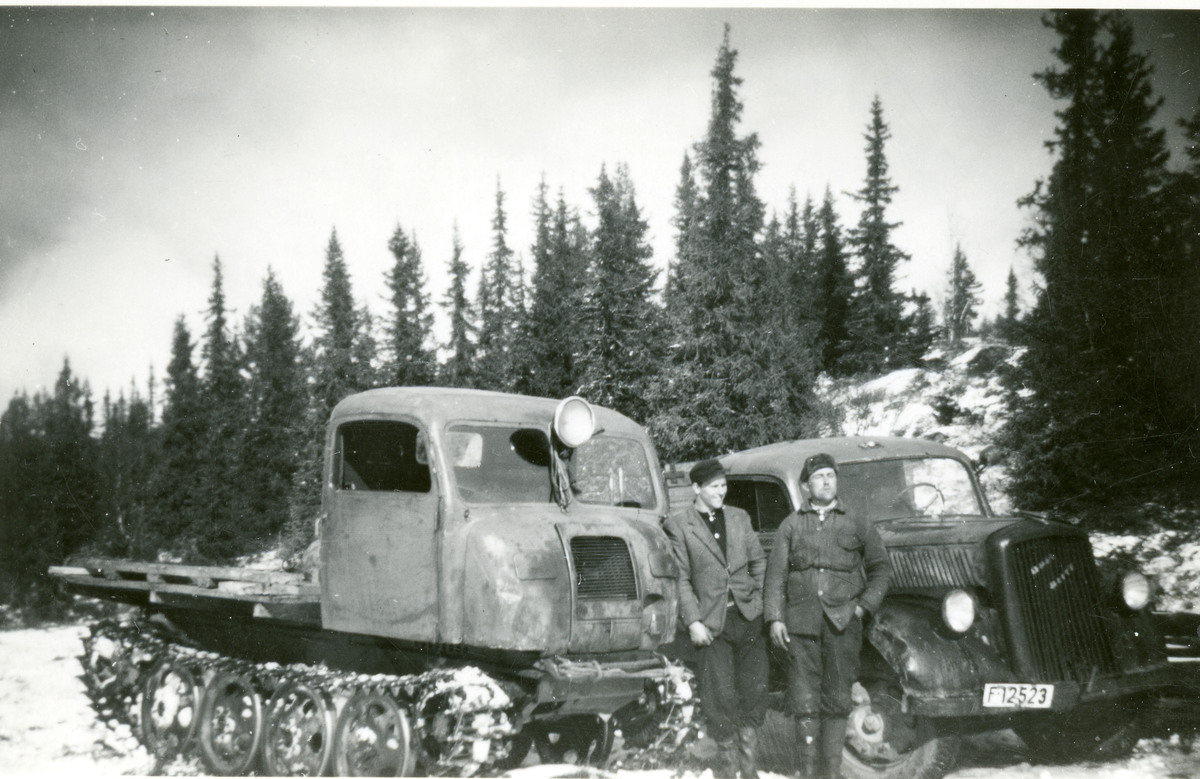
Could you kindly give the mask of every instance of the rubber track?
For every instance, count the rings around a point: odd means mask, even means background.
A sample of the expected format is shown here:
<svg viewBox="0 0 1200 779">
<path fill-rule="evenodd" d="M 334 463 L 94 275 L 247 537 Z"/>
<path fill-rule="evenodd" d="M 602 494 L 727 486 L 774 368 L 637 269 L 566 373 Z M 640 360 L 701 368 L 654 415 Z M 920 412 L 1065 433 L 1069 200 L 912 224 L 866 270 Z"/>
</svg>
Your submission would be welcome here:
<svg viewBox="0 0 1200 779">
<path fill-rule="evenodd" d="M 146 679 L 164 658 L 182 661 L 206 680 L 214 673 L 226 671 L 250 677 L 266 704 L 277 687 L 289 680 L 326 691 L 339 705 L 361 690 L 387 695 L 415 718 L 413 744 L 422 771 L 428 775 L 497 775 L 503 773 L 514 733 L 513 704 L 498 682 L 474 668 L 439 669 L 416 675 L 359 674 L 334 670 L 322 665 L 256 663 L 187 646 L 155 623 L 108 620 L 93 625 L 90 635 L 84 639 L 83 679 L 96 716 L 111 728 L 126 723 L 144 744 L 138 723 L 140 698 Z M 607 763 L 627 769 L 661 768 L 674 764 L 698 735 L 690 671 L 679 664 L 666 682 L 659 684 L 661 705 L 658 715 L 625 740 L 623 749 L 615 750 Z M 473 746 L 482 739 L 489 742 L 486 761 L 477 763 Z M 431 738 L 425 721 L 443 711 L 448 713 Z M 200 753 L 195 739 L 184 750 L 184 758 Z"/>
</svg>

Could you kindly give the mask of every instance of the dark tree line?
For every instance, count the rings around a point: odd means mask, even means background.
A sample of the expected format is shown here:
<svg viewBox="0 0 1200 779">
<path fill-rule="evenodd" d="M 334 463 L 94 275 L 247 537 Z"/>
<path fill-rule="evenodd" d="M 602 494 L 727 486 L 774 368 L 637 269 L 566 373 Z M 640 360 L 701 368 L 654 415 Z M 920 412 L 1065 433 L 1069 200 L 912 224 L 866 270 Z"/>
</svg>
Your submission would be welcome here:
<svg viewBox="0 0 1200 779">
<path fill-rule="evenodd" d="M 1045 21 L 1062 39 L 1054 53 L 1060 63 L 1035 76 L 1060 104 L 1054 137 L 1046 143 L 1056 159 L 1051 173 L 1022 202 L 1034 219 L 1021 241 L 1033 255 L 1041 280 L 1034 307 L 1019 327 L 1019 336 L 1028 346 L 1013 385 L 1020 395 L 1007 431 L 1007 441 L 1015 451 L 1016 493 L 1023 506 L 1072 512 L 1098 509 L 1112 521 L 1130 507 L 1172 493 L 1185 501 L 1200 478 L 1200 235 L 1198 134 L 1200 113 L 1181 123 L 1190 142 L 1186 169 L 1170 171 L 1164 130 L 1153 121 L 1163 101 L 1154 97 L 1147 55 L 1134 50 L 1132 26 L 1121 12 L 1070 11 L 1047 16 Z"/>
<path fill-rule="evenodd" d="M 377 386 L 438 384 L 559 397 L 577 393 L 647 424 L 665 461 L 694 459 L 818 432 L 825 414 L 812 391 L 818 374 L 845 377 L 916 365 L 937 337 L 955 345 L 974 332 L 980 289 L 960 248 L 952 258 L 941 326 L 927 296 L 895 290 L 894 270 L 909 257 L 893 243 L 888 207 L 898 187 L 889 178 L 885 145 L 891 134 L 876 96 L 865 129 L 866 176 L 854 197 L 863 207 L 856 227 L 842 227 L 828 185 L 819 205 L 792 193 L 782 213 L 773 212 L 756 193 L 760 140 L 742 131 L 737 58 L 727 28 L 714 65 L 711 111 L 706 132 L 683 156 L 675 202 L 675 253 L 660 280 L 631 173 L 625 165 L 602 166 L 584 208 L 551 196 L 544 178 L 531 203 L 534 237 L 526 255 L 509 244 L 507 196 L 497 182 L 490 249 L 475 280 L 456 228 L 448 248 L 449 289 L 435 301 L 426 290 L 423 251 L 415 233 L 397 223 L 386 245 L 394 261 L 382 280 L 386 310 L 377 316 L 356 296 L 336 229 L 327 243 L 319 303 L 302 318 L 269 271 L 259 301 L 239 324 L 226 308 L 221 261 L 214 258 L 212 287 L 199 344 L 181 316 L 175 324 L 161 401 L 135 387 L 104 399 L 98 426 L 88 387 L 65 364 L 53 391 L 14 397 L 0 421 L 0 602 L 44 605 L 52 595 L 43 571 L 72 552 L 87 550 L 151 559 L 163 553 L 203 563 L 275 547 L 294 553 L 306 544 L 319 511 L 324 425 L 334 405 L 349 394 Z M 1189 171 L 1167 175 L 1161 137 L 1145 129 L 1152 111 L 1135 115 L 1108 103 L 1106 73 L 1119 65 L 1135 111 L 1153 102 L 1139 86 L 1149 75 L 1117 34 L 1107 47 L 1090 46 L 1087 76 L 1040 75 L 1055 96 L 1090 101 L 1060 114 L 1064 124 L 1053 147 L 1064 159 L 1028 199 L 1040 219 L 1023 240 L 1035 253 L 1043 280 L 1033 312 L 1020 317 L 1017 277 L 1010 272 L 1004 314 L 980 328 L 1029 345 L 1021 379 L 1037 402 L 1017 404 L 1013 429 L 1020 482 L 1031 506 L 1095 482 L 1103 467 L 1079 468 L 1096 440 L 1140 439 L 1121 455 L 1148 459 L 1148 468 L 1167 467 L 1194 435 L 1197 389 L 1196 254 L 1200 159 L 1194 143 Z M 1120 14 L 1052 16 L 1071 53 L 1090 31 L 1123 30 Z M 448 339 L 435 344 L 431 312 L 436 304 L 448 316 Z M 1156 277 L 1154 288 L 1133 286 L 1132 273 Z M 1200 113 L 1184 129 L 1200 138 Z M 1119 168 L 1119 186 L 1100 186 Z M 1091 419 L 1114 403 L 1120 413 Z M 1132 174 L 1133 153 L 1147 170 Z"/>
</svg>

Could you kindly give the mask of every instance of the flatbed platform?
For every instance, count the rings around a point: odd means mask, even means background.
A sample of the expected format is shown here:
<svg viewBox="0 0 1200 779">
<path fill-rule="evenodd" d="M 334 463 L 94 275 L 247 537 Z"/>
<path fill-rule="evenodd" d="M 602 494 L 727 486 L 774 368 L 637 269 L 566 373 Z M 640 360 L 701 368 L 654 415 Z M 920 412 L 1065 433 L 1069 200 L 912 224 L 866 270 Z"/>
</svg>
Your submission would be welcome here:
<svg viewBox="0 0 1200 779">
<path fill-rule="evenodd" d="M 131 595 L 139 594 L 187 596 L 269 604 L 304 605 L 320 605 L 320 585 L 310 573 L 215 566 L 201 566 L 167 563 L 150 563 L 103 557 L 74 557 L 64 565 L 51 567 L 48 572 L 71 589 L 85 590 L 88 595 L 101 590 L 118 597 L 117 592 L 124 591 Z"/>
</svg>

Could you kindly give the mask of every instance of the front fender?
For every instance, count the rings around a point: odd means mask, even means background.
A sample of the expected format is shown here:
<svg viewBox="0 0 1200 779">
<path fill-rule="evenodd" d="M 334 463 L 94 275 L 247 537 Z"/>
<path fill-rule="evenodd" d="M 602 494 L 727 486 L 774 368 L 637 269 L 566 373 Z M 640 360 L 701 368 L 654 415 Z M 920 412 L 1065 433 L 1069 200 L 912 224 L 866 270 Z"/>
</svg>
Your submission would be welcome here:
<svg viewBox="0 0 1200 779">
<path fill-rule="evenodd" d="M 966 634 L 956 635 L 943 625 L 940 614 L 940 604 L 934 601 L 917 599 L 888 599 L 866 628 L 865 640 L 873 648 L 895 676 L 906 695 L 910 712 L 932 716 L 956 716 L 981 713 L 982 690 L 985 683 L 1012 682 L 1019 681 L 1001 653 L 1002 637 L 994 612 L 983 608 L 978 621 Z"/>
</svg>

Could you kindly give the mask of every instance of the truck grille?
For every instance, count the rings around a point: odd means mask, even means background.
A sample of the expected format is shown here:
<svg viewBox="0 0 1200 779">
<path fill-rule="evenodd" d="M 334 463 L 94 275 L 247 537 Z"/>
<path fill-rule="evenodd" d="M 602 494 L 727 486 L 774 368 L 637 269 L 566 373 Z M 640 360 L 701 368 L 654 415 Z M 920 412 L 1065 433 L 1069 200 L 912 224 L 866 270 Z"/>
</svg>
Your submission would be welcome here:
<svg viewBox="0 0 1200 779">
<path fill-rule="evenodd" d="M 1118 670 L 1103 618 L 1094 560 L 1087 538 L 1049 537 L 1012 543 L 1009 556 L 1010 581 L 1015 599 L 1020 631 L 1024 633 L 1033 667 L 1028 669 L 1036 680 L 1044 682 L 1071 681 L 1086 683 L 1095 674 L 1107 674 Z"/>
<path fill-rule="evenodd" d="M 637 588 L 631 557 L 626 543 L 623 539 L 614 537 L 574 537 L 570 543 L 575 573 L 576 592 L 578 600 L 637 600 Z"/>
<path fill-rule="evenodd" d="M 971 555 L 971 550 L 959 547 L 937 548 L 897 548 L 888 550 L 893 569 L 890 586 L 891 591 L 906 589 L 934 589 L 952 587 L 966 588 L 982 586 L 983 582 Z"/>
</svg>

